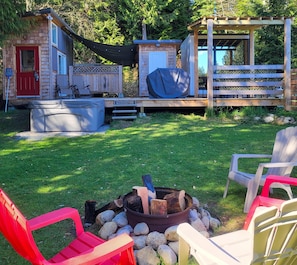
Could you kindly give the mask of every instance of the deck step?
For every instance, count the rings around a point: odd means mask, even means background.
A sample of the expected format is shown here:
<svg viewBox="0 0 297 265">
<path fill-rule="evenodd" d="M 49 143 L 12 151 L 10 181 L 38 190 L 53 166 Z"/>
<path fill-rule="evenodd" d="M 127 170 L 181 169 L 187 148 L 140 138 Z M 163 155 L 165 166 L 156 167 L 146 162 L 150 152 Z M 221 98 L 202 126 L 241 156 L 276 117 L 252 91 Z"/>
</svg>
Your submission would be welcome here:
<svg viewBox="0 0 297 265">
<path fill-rule="evenodd" d="M 114 108 L 112 112 L 112 119 L 115 120 L 132 120 L 137 118 L 137 113 L 136 104 L 135 100 L 114 100 L 113 104 Z"/>
<path fill-rule="evenodd" d="M 137 110 L 135 109 L 115 109 L 111 112 L 114 114 L 131 113 L 137 113 Z"/>
<path fill-rule="evenodd" d="M 138 117 L 135 115 L 129 115 L 125 116 L 124 115 L 120 116 L 112 116 L 112 119 L 115 120 L 128 120 L 135 119 Z"/>
</svg>

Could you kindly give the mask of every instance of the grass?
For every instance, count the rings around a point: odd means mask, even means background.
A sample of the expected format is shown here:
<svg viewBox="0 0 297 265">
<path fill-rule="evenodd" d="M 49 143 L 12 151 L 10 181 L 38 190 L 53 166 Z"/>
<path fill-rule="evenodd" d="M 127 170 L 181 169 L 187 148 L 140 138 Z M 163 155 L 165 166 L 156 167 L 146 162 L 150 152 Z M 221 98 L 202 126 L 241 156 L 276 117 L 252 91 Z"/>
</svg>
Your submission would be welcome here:
<svg viewBox="0 0 297 265">
<path fill-rule="evenodd" d="M 210 212 L 222 221 L 222 225 L 216 233 L 223 233 L 241 228 L 245 216 L 242 212 L 244 200 L 245 189 L 235 183 L 231 183 L 228 198 L 222 199 L 232 153 L 271 153 L 276 132 L 286 126 L 256 122 L 237 122 L 232 119 L 227 119 L 226 115 L 213 116 L 208 119 L 199 115 L 190 114 L 156 113 L 129 123 L 114 122 L 106 133 L 70 138 L 64 137 L 46 138 L 40 141 L 19 140 L 15 136 L 16 132 L 29 130 L 29 114 L 26 109 L 0 113 L 0 158 L 1 172 L 0 185 L 9 195 L 24 214 L 28 218 L 65 206 L 77 208 L 82 216 L 84 215 L 84 202 L 89 199 L 97 200 L 99 207 L 124 194 L 129 193 L 133 185 L 142 185 L 141 176 L 145 174 L 152 174 L 154 185 L 184 189 L 192 196 L 197 197 L 201 203 L 207 205 Z M 68 222 L 64 222 L 56 226 L 36 233 L 36 239 L 45 256 L 49 257 L 72 237 L 72 225 Z M 13 251 L 2 236 L 0 242 L 0 264 L 28 264 Z M 255 171 L 258 163 L 254 161 L 243 164 L 242 169 Z"/>
</svg>

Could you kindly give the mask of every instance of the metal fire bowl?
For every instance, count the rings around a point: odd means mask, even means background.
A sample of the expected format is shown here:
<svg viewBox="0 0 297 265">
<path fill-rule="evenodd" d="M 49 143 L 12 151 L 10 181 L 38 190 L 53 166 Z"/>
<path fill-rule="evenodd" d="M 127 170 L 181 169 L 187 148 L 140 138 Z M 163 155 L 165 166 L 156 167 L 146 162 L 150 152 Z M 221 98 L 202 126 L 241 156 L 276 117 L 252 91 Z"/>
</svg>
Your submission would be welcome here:
<svg viewBox="0 0 297 265">
<path fill-rule="evenodd" d="M 185 193 L 186 208 L 185 210 L 177 213 L 169 214 L 163 216 L 157 215 L 153 215 L 140 213 L 133 210 L 127 207 L 127 200 L 129 196 L 133 196 L 132 191 L 124 196 L 124 206 L 129 224 L 133 227 L 137 224 L 143 222 L 147 224 L 151 232 L 156 231 L 163 233 L 168 227 L 180 224 L 184 222 L 188 222 L 189 211 L 192 206 L 192 198 L 189 194 Z M 159 199 L 163 199 L 164 196 L 178 190 L 176 189 L 160 187 L 155 187 L 156 193 L 156 197 Z"/>
</svg>

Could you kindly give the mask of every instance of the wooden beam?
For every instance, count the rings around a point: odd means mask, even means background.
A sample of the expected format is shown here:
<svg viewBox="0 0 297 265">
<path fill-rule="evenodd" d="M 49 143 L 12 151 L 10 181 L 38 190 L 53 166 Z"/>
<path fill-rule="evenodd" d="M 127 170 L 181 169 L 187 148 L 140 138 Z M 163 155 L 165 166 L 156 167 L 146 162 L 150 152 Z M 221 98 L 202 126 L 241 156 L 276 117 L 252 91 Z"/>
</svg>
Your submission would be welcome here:
<svg viewBox="0 0 297 265">
<path fill-rule="evenodd" d="M 199 79 L 198 62 L 199 58 L 198 57 L 198 30 L 195 30 L 194 33 L 194 39 L 193 43 L 194 47 L 194 77 L 193 75 L 194 81 L 194 97 L 198 98 L 199 84 Z"/>
<path fill-rule="evenodd" d="M 213 108 L 213 75 L 214 71 L 213 62 L 213 21 L 214 20 L 211 19 L 207 20 L 207 43 L 208 57 L 207 84 L 207 88 L 208 106 L 209 108 Z"/>
<path fill-rule="evenodd" d="M 285 107 L 286 110 L 289 111 L 291 110 L 291 19 L 287 19 L 285 20 L 284 31 L 284 87 Z"/>
<path fill-rule="evenodd" d="M 252 28 L 249 32 L 250 39 L 249 43 L 250 43 L 249 47 L 250 45 L 249 54 L 249 63 L 250 65 L 254 65 L 255 64 L 254 53 L 255 48 L 254 45 L 254 31 Z"/>
</svg>

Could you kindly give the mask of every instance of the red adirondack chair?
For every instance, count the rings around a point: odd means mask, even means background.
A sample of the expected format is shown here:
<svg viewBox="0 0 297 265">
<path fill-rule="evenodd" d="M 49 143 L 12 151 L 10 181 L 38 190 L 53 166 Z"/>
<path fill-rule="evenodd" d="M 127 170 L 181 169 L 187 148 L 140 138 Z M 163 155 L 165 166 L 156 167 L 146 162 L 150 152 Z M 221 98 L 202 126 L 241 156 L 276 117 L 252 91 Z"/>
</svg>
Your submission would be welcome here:
<svg viewBox="0 0 297 265">
<path fill-rule="evenodd" d="M 260 211 L 262 206 L 263 207 L 277 206 L 278 210 L 284 201 L 284 200 L 276 198 L 269 197 L 270 189 L 271 185 L 274 183 L 278 183 L 287 184 L 291 186 L 297 186 L 297 178 L 288 177 L 284 176 L 273 175 L 269 175 L 266 179 L 262 190 L 260 195 L 257 196 L 254 200 L 246 217 L 243 229 L 247 230 L 251 221 L 252 220 L 255 213 L 255 211 L 259 210 Z"/>
<path fill-rule="evenodd" d="M 29 261 L 34 265 L 48 265 L 52 264 L 65 265 L 77 265 L 81 264 L 85 265 L 100 264 L 136 265 L 135 258 L 133 252 L 133 239 L 126 234 L 121 235 L 108 241 L 105 241 L 89 232 L 84 231 L 78 211 L 75 209 L 67 207 L 53 211 L 31 219 L 27 220 L 4 192 L 0 188 L 0 231 L 13 247 L 18 254 Z M 76 238 L 66 247 L 53 257 L 47 260 L 43 256 L 39 250 L 32 235 L 32 231 L 39 229 L 69 218 L 72 219 L 75 225 L 76 231 Z"/>
</svg>

